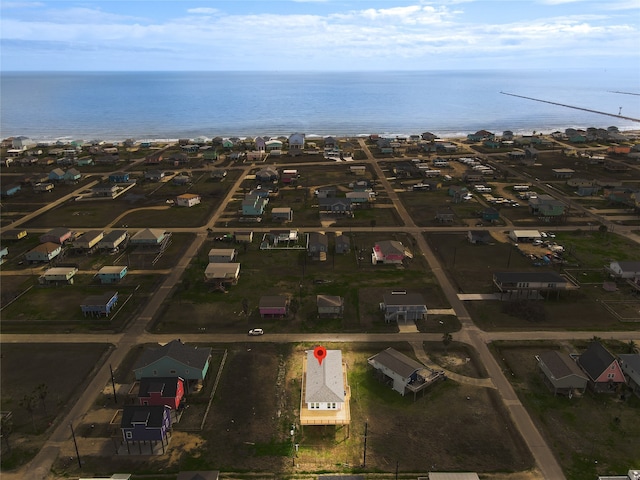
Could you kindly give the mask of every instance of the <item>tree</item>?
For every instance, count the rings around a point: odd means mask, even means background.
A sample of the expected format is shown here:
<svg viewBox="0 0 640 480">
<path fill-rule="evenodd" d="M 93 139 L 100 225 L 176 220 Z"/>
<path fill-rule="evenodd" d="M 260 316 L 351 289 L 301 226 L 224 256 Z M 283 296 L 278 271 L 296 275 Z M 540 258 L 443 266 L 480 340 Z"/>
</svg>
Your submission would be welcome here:
<svg viewBox="0 0 640 480">
<path fill-rule="evenodd" d="M 46 403 L 45 401 L 48 394 L 48 386 L 43 383 L 39 385 L 38 386 L 35 391 L 35 395 L 38 399 L 39 398 L 42 403 L 45 415 L 46 417 L 47 413 Z"/>
<path fill-rule="evenodd" d="M 34 414 L 35 407 L 36 403 L 36 397 L 32 394 L 25 394 L 23 398 L 19 401 L 19 406 L 25 409 L 30 415 L 32 422 L 33 428 L 35 434 L 36 428 Z"/>
<path fill-rule="evenodd" d="M 442 341 L 445 348 L 445 354 L 447 353 L 448 347 L 451 343 L 453 340 L 451 333 L 447 332 L 446 332 L 443 334 Z"/>
<path fill-rule="evenodd" d="M 638 348 L 636 343 L 632 340 L 630 340 L 626 345 L 627 349 L 627 353 L 632 354 L 634 354 L 638 352 Z"/>
</svg>

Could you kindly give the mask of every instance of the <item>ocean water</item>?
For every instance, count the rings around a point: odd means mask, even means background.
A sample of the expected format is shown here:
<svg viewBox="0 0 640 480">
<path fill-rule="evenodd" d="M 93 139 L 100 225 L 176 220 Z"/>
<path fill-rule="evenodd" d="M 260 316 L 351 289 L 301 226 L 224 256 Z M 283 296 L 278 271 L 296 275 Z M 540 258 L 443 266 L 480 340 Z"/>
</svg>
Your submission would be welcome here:
<svg viewBox="0 0 640 480">
<path fill-rule="evenodd" d="M 614 125 L 624 130 L 640 128 L 640 123 L 504 95 L 502 91 L 640 119 L 640 71 L 636 69 L 604 70 L 597 71 L 495 71 L 341 72 L 52 72 L 34 73 L 4 72 L 0 75 L 1 137 L 24 135 L 40 140 L 57 138 L 121 140 L 127 138 L 141 139 L 281 135 L 301 132 L 311 135 L 413 134 L 427 131 L 450 137 L 485 129 L 499 133 L 508 129 L 518 133 L 546 132 L 569 127 L 606 127 Z"/>
</svg>

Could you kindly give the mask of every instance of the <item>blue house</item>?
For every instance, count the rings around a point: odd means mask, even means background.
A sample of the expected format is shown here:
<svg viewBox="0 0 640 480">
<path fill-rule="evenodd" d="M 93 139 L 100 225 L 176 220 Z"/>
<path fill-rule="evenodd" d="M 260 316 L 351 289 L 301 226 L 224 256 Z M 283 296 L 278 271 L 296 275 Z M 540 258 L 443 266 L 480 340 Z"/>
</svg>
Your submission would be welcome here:
<svg viewBox="0 0 640 480">
<path fill-rule="evenodd" d="M 159 348 L 147 348 L 141 355 L 133 369 L 137 380 L 147 377 L 180 377 L 188 381 L 202 381 L 206 376 L 209 366 L 211 354 L 211 348 L 184 345 L 178 338 Z"/>
<path fill-rule="evenodd" d="M 259 216 L 263 214 L 266 206 L 269 201 L 267 197 L 260 196 L 256 193 L 251 193 L 246 195 L 242 203 L 242 214 L 249 216 Z"/>
<path fill-rule="evenodd" d="M 127 266 L 104 266 L 99 270 L 97 275 L 99 280 L 101 284 L 109 284 L 116 283 L 123 279 L 127 274 Z"/>
<path fill-rule="evenodd" d="M 109 182 L 114 183 L 125 183 L 129 182 L 130 174 L 127 172 L 114 172 L 109 175 Z"/>
<path fill-rule="evenodd" d="M 108 317 L 118 301 L 118 292 L 111 291 L 101 295 L 90 296 L 84 299 L 81 305 L 81 309 L 84 316 L 90 315 L 94 317 L 104 316 Z"/>
<path fill-rule="evenodd" d="M 60 168 L 56 168 L 50 172 L 48 177 L 50 181 L 60 182 L 64 180 L 65 171 Z"/>
<path fill-rule="evenodd" d="M 486 208 L 481 212 L 481 216 L 482 220 L 487 221 L 492 221 L 490 222 L 496 221 L 500 219 L 500 215 L 499 211 L 494 208 Z"/>
<path fill-rule="evenodd" d="M 168 438 L 170 434 L 171 422 L 171 409 L 169 406 L 157 405 L 124 405 L 123 410 L 121 424 L 121 428 L 123 439 L 126 443 L 129 450 L 129 442 L 137 442 L 141 452 L 142 448 L 141 442 L 146 446 L 148 440 L 151 453 L 153 453 L 153 449 L 157 442 L 161 442 L 163 453 L 165 445 L 168 445 Z"/>
<path fill-rule="evenodd" d="M 4 197 L 9 197 L 14 195 L 21 190 L 21 186 L 19 185 L 13 184 L 11 185 L 3 186 L 1 192 L 1 196 Z"/>
<path fill-rule="evenodd" d="M 70 168 L 65 172 L 64 176 L 64 180 L 67 182 L 76 182 L 80 180 L 81 178 L 81 174 L 78 170 L 74 168 Z"/>
</svg>

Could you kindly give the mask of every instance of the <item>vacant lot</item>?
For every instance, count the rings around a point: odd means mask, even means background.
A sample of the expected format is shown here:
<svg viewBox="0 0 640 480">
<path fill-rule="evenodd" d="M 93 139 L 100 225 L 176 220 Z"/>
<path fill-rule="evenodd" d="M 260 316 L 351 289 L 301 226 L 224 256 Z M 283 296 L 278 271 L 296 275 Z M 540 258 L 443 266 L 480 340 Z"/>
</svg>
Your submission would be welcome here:
<svg viewBox="0 0 640 480">
<path fill-rule="evenodd" d="M 341 349 L 347 364 L 351 394 L 351 428 L 306 427 L 302 430 L 299 425 L 300 390 L 304 351 L 314 345 L 251 344 L 229 347 L 225 367 L 204 430 L 200 432 L 176 434 L 167 455 L 150 459 L 109 455 L 108 461 L 111 468 L 133 467 L 146 471 L 208 470 L 276 472 L 276 476 L 294 471 L 369 471 L 394 472 L 398 460 L 400 471 L 471 470 L 482 472 L 526 470 L 534 466 L 530 455 L 492 391 L 459 385 L 450 380 L 433 385 L 422 397 L 401 396 L 376 380 L 366 361 L 372 355 L 391 346 L 413 357 L 412 350 L 405 344 L 329 345 L 325 347 Z M 89 457 L 85 460 L 93 471 L 103 471 L 105 458 Z M 447 358 L 464 358 L 468 353 L 450 345 Z M 427 353 L 437 350 L 439 358 L 444 358 L 441 345 L 426 345 Z M 367 451 L 366 468 L 361 468 L 364 458 L 364 432 L 367 423 Z M 469 374 L 477 374 L 472 361 L 464 367 Z M 69 475 L 75 471 L 75 466 L 69 462 L 64 471 Z M 300 446 L 294 458 L 293 442 Z M 295 438 L 289 434 L 295 424 Z M 101 431 L 102 425 L 96 425 L 95 431 Z M 189 408 L 184 416 L 192 414 Z"/>
<path fill-rule="evenodd" d="M 512 382 L 521 400 L 556 454 L 569 480 L 582 480 L 616 472 L 626 472 L 630 466 L 640 464 L 640 451 L 637 447 L 640 443 L 640 400 L 630 394 L 622 401 L 619 395 L 593 394 L 588 392 L 583 396 L 570 399 L 552 394 L 544 384 L 537 370 L 537 363 L 534 356 L 544 351 L 554 349 L 564 350 L 570 353 L 581 353 L 586 347 L 586 343 L 561 345 L 545 342 L 521 342 L 515 343 L 497 342 L 494 346 L 498 361 L 513 373 Z M 612 353 L 626 353 L 624 345 L 618 343 L 606 345 Z"/>
<path fill-rule="evenodd" d="M 15 468 L 29 460 L 43 444 L 49 432 L 49 427 L 56 422 L 71 400 L 81 393 L 83 384 L 109 347 L 105 344 L 60 345 L 56 344 L 6 344 L 2 345 L 2 360 L 0 367 L 1 404 L 3 412 L 11 412 L 11 430 L 3 430 L 2 453 L 2 470 Z"/>
</svg>

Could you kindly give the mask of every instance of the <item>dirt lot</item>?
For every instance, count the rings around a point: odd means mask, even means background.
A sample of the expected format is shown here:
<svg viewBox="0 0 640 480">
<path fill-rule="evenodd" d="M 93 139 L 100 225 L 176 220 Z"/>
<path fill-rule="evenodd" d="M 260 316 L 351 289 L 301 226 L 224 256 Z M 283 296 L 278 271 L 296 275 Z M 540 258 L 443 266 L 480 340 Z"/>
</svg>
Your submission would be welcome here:
<svg viewBox="0 0 640 480">
<path fill-rule="evenodd" d="M 365 360 L 390 345 L 413 357 L 412 350 L 405 344 L 386 345 L 325 345 L 329 348 L 341 348 L 349 370 L 349 381 L 352 391 L 350 428 L 322 427 L 296 427 L 295 442 L 300 445 L 297 455 L 292 457 L 291 425 L 298 422 L 302 365 L 305 350 L 314 345 L 297 345 L 250 344 L 231 347 L 209 418 L 202 432 L 178 432 L 172 441 L 167 455 L 150 459 L 116 457 L 106 448 L 109 466 L 123 468 L 128 466 L 172 472 L 178 469 L 204 469 L 291 472 L 295 461 L 295 471 L 347 471 L 362 464 L 364 451 L 364 427 L 367 422 L 367 471 L 393 472 L 398 460 L 400 471 L 423 472 L 431 470 L 467 470 L 483 472 L 527 471 L 534 465 L 527 450 L 492 391 L 457 384 L 451 380 L 433 385 L 423 397 L 401 396 L 376 380 Z M 457 351 L 453 344 L 445 355 L 440 344 L 429 344 L 426 350 L 451 365 L 467 358 L 468 351 Z M 86 459 L 89 471 L 102 471 L 106 460 L 97 453 Z M 69 475 L 74 471 L 73 463 L 63 459 L 57 468 Z M 465 361 L 464 372 L 477 376 L 473 361 Z"/>
</svg>

